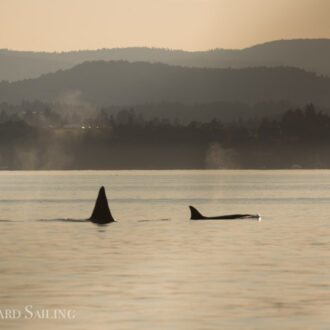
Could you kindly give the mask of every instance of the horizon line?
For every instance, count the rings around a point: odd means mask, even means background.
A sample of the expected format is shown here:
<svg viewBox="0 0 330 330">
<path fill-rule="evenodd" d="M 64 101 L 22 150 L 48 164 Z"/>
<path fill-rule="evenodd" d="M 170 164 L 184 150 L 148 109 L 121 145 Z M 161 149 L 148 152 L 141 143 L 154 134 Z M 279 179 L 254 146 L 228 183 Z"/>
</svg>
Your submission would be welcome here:
<svg viewBox="0 0 330 330">
<path fill-rule="evenodd" d="M 144 46 L 128 46 L 105 48 L 107 47 L 90 49 L 86 48 L 82 49 L 62 50 L 34 50 L 20 49 L 4 48 L 0 48 L 0 51 L 16 52 L 39 53 L 60 54 L 64 53 L 85 52 L 90 52 L 106 50 L 111 50 L 134 49 L 145 49 L 158 50 L 173 51 L 189 53 L 202 53 L 220 50 L 227 51 L 238 51 L 247 49 L 271 43 L 282 41 L 286 41 L 319 40 L 326 40 L 330 41 L 330 37 L 328 38 L 308 38 L 276 39 L 258 43 L 247 47 L 239 48 L 219 48 L 221 47 L 210 48 L 203 50 L 191 50 L 174 48 L 166 47 Z"/>
</svg>

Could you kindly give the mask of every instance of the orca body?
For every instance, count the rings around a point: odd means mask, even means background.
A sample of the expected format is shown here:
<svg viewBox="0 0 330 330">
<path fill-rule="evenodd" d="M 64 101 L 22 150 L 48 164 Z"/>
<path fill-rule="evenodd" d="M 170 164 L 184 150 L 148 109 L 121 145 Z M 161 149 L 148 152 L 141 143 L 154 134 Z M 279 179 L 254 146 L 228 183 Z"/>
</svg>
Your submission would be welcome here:
<svg viewBox="0 0 330 330">
<path fill-rule="evenodd" d="M 111 214 L 108 204 L 107 198 L 105 192 L 105 188 L 102 186 L 99 190 L 98 196 L 95 204 L 93 212 L 89 220 L 94 223 L 99 224 L 105 224 L 110 223 L 115 221 Z"/>
<path fill-rule="evenodd" d="M 260 215 L 242 214 L 236 214 L 219 216 L 209 217 L 203 216 L 197 209 L 192 206 L 189 206 L 191 213 L 191 220 L 230 220 L 249 219 L 257 219 L 259 220 L 261 218 Z"/>
</svg>

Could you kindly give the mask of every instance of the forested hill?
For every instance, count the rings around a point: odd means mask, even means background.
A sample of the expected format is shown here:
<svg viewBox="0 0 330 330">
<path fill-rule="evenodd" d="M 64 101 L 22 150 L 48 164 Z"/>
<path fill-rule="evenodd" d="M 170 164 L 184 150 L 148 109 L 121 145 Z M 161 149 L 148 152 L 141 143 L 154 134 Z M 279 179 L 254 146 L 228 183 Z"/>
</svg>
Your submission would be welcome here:
<svg viewBox="0 0 330 330">
<path fill-rule="evenodd" d="M 179 102 L 187 104 L 217 102 L 240 102 L 253 104 L 259 102 L 268 101 L 285 100 L 298 105 L 303 105 L 310 102 L 323 106 L 330 106 L 330 78 L 322 77 L 299 69 L 284 67 L 271 68 L 219 69 L 191 68 L 139 62 L 133 63 L 122 61 L 117 62 L 113 61 L 107 62 L 100 61 L 96 62 L 86 62 L 68 70 L 44 75 L 39 78 L 10 83 L 6 82 L 0 83 L 0 102 L 19 103 L 23 100 L 38 100 L 48 102 L 60 101 L 65 96 L 70 98 L 70 94 L 79 95 L 81 100 L 90 104 L 106 106 L 113 105 L 128 105 L 167 102 Z"/>
<path fill-rule="evenodd" d="M 4 49 L 0 50 L 0 80 L 12 81 L 38 77 L 42 74 L 46 74 L 61 69 L 68 69 L 85 61 L 112 60 L 124 60 L 132 62 L 141 61 L 153 63 L 159 62 L 171 65 L 176 65 L 192 67 L 226 68 L 230 67 L 234 68 L 268 66 L 288 66 L 300 68 L 320 74 L 330 75 L 330 39 L 296 39 L 294 40 L 281 40 L 269 42 L 240 50 L 216 49 L 208 51 L 189 52 L 180 50 L 175 50 L 139 47 L 133 48 L 120 48 L 66 52 L 56 53 L 13 51 Z"/>
</svg>

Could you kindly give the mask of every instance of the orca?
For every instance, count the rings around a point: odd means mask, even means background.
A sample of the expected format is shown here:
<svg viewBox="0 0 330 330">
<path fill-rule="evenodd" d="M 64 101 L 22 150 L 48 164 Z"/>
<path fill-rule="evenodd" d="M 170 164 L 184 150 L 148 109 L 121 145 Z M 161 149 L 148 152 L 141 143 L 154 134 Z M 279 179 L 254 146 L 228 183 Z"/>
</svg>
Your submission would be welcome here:
<svg viewBox="0 0 330 330">
<path fill-rule="evenodd" d="M 92 222 L 98 224 L 107 224 L 115 221 L 111 214 L 108 204 L 107 198 L 105 192 L 105 188 L 102 186 L 99 190 L 98 196 L 91 217 L 88 219 Z"/>
<path fill-rule="evenodd" d="M 192 206 L 189 206 L 191 212 L 191 216 L 190 220 L 233 220 L 246 219 L 250 219 L 252 218 L 260 220 L 261 218 L 259 214 L 255 215 L 247 214 L 236 214 L 219 216 L 207 217 L 202 215 L 197 209 Z"/>
</svg>

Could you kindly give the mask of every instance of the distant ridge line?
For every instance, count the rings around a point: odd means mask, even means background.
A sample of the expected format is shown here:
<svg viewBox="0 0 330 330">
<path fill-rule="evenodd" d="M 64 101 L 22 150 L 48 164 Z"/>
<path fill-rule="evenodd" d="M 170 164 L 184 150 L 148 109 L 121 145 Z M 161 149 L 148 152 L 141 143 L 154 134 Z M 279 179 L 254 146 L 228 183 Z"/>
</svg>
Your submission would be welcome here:
<svg viewBox="0 0 330 330">
<path fill-rule="evenodd" d="M 125 60 L 130 62 L 143 61 L 151 63 L 160 63 L 190 67 L 229 68 L 236 68 L 266 66 L 266 67 L 283 66 L 295 67 L 325 75 L 330 75 L 330 39 L 323 38 L 319 39 L 287 39 L 271 41 L 240 49 L 228 49 L 218 48 L 200 51 L 190 51 L 177 49 L 138 47 L 130 47 L 90 50 L 80 50 L 61 52 L 44 52 L 20 51 L 5 49 L 0 49 L 0 80 L 17 81 L 32 78 L 37 78 L 44 74 L 61 70 L 66 70 L 87 61 L 109 60 Z"/>
</svg>

